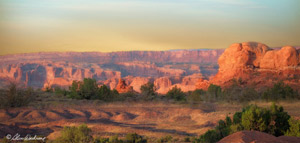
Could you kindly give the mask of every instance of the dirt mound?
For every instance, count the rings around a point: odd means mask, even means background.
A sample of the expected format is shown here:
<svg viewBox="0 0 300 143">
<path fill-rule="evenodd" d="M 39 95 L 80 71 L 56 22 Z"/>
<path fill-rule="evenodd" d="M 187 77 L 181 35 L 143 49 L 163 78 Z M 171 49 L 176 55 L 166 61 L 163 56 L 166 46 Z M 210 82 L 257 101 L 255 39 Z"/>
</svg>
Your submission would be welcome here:
<svg viewBox="0 0 300 143">
<path fill-rule="evenodd" d="M 36 110 L 34 110 L 30 112 L 25 116 L 24 115 L 24 119 L 29 120 L 46 120 L 45 115 L 44 113 Z"/>
<path fill-rule="evenodd" d="M 141 117 L 147 119 L 158 118 L 163 114 L 161 112 L 157 111 L 145 111 L 142 115 L 141 113 Z"/>
<path fill-rule="evenodd" d="M 173 117 L 170 121 L 175 122 L 188 122 L 192 121 L 191 116 L 177 116 Z"/>
<path fill-rule="evenodd" d="M 112 117 L 113 120 L 120 121 L 131 120 L 135 118 L 136 116 L 132 114 L 128 113 L 120 113 Z"/>
<path fill-rule="evenodd" d="M 294 137 L 285 137 L 287 136 L 281 137 L 276 137 L 269 134 L 257 131 L 242 131 L 235 133 L 224 138 L 217 143 L 281 143 L 300 142 L 300 138 Z"/>
<path fill-rule="evenodd" d="M 103 111 L 93 110 L 89 110 L 90 114 L 91 114 L 90 117 L 91 120 L 98 119 L 107 119 L 111 117 L 112 115 Z"/>
<path fill-rule="evenodd" d="M 59 114 L 56 113 L 52 111 L 48 111 L 44 113 L 46 114 L 45 115 L 47 119 L 53 120 L 57 120 L 66 119 L 64 117 Z"/>
</svg>

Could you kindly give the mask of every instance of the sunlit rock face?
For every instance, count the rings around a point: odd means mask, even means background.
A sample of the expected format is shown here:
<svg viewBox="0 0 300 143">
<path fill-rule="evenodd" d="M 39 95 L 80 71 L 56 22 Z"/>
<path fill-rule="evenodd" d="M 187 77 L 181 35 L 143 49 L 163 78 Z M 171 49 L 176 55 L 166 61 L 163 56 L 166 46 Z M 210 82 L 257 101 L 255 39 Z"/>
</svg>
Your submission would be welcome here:
<svg viewBox="0 0 300 143">
<path fill-rule="evenodd" d="M 157 91 L 160 93 L 166 93 L 168 90 L 176 85 L 186 91 L 195 89 L 195 85 L 199 78 L 207 78 L 217 73 L 218 69 L 217 60 L 224 50 L 181 50 L 177 51 L 143 51 L 121 52 L 104 53 L 94 52 L 85 52 L 81 53 L 73 52 L 67 52 L 61 53 L 57 52 L 51 53 L 41 53 L 23 54 L 0 56 L 0 82 L 2 87 L 8 82 L 16 82 L 25 87 L 43 88 L 48 87 L 54 87 L 58 86 L 68 88 L 74 80 L 82 80 L 85 78 L 91 78 L 96 79 L 99 84 L 104 84 L 113 89 L 117 88 L 120 83 L 120 78 L 125 81 L 126 86 L 132 87 L 132 91 L 140 92 L 140 86 L 152 81 L 157 87 Z"/>
<path fill-rule="evenodd" d="M 273 49 L 261 43 L 251 42 L 245 42 L 243 43 L 237 43 L 233 44 L 228 48 L 223 53 L 218 60 L 219 70 L 217 74 L 210 80 L 199 80 L 197 84 L 197 88 L 206 89 L 208 84 L 215 84 L 220 85 L 225 87 L 230 85 L 233 79 L 238 80 L 245 86 L 262 87 L 272 86 L 275 82 L 282 81 L 296 88 L 298 85 L 300 76 L 299 57 L 300 59 L 299 51 L 296 47 L 287 46 L 280 48 Z"/>
</svg>

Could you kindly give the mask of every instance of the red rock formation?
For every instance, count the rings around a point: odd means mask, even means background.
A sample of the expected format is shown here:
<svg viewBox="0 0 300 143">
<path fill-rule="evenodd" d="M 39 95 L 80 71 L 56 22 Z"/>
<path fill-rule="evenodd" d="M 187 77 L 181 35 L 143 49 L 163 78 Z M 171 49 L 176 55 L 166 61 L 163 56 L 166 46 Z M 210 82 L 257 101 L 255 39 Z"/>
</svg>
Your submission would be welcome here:
<svg viewBox="0 0 300 143">
<path fill-rule="evenodd" d="M 256 143 L 295 143 L 300 142 L 300 138 L 298 137 L 292 137 L 284 136 L 276 137 L 272 135 L 265 133 L 257 131 L 239 131 L 241 132 L 237 132 L 226 137 L 219 141 L 218 143 Z"/>
<path fill-rule="evenodd" d="M 132 83 L 131 81 L 130 86 L 132 86 L 134 91 L 139 92 L 141 92 L 140 89 L 141 86 L 148 83 L 149 81 L 150 83 L 150 78 L 142 77 L 135 77 L 132 79 Z"/>
<path fill-rule="evenodd" d="M 171 86 L 172 86 L 172 82 L 171 82 L 170 78 L 166 77 L 161 77 L 156 79 L 155 78 L 154 85 L 157 89 L 157 92 L 160 93 L 164 93 L 168 92 Z"/>
<path fill-rule="evenodd" d="M 260 87 L 270 86 L 277 82 L 281 80 L 293 86 L 298 86 L 300 73 L 299 60 L 299 52 L 294 47 L 288 46 L 282 48 L 277 50 L 271 49 L 267 46 L 263 44 L 259 43 L 251 42 L 245 42 L 231 45 L 220 57 L 218 61 L 219 65 L 219 70 L 217 74 L 209 81 L 199 81 L 196 88 L 207 88 L 207 84 L 211 84 L 211 83 L 219 85 L 226 87 L 230 85 L 232 79 L 240 80 L 245 81 L 244 84 Z"/>
<path fill-rule="evenodd" d="M 26 63 L 14 64 L 6 66 L 0 70 L 0 79 L 10 79 L 14 81 L 19 83 L 23 83 L 27 86 L 38 88 L 42 88 L 48 86 L 60 86 L 65 87 L 70 86 L 73 80 L 82 80 L 85 78 L 93 78 L 97 80 L 104 80 L 114 78 L 121 78 L 121 73 L 117 71 L 105 70 L 101 69 L 101 67 L 86 67 L 75 65 L 70 66 L 66 65 L 56 64 L 50 62 L 48 63 Z"/>
<path fill-rule="evenodd" d="M 118 83 L 115 89 L 120 93 L 132 92 L 133 91 L 133 87 L 132 86 L 128 86 L 125 81 L 126 80 L 124 80 L 120 78 Z"/>
<path fill-rule="evenodd" d="M 126 79 L 127 84 L 132 86 L 135 91 L 139 92 L 140 86 L 150 81 L 152 82 L 161 77 L 170 77 L 169 80 L 173 83 L 167 86 L 162 86 L 161 91 L 166 91 L 173 86 L 172 84 L 181 85 L 182 83 L 182 88 L 188 89 L 192 89 L 194 80 L 189 77 L 194 74 L 198 74 L 204 71 L 206 76 L 211 76 L 211 73 L 215 74 L 217 69 L 207 66 L 208 63 L 215 65 L 218 57 L 224 50 L 180 50 L 176 51 L 144 51 L 122 52 L 103 53 L 97 52 L 85 52 L 81 53 L 77 52 L 65 52 L 59 53 L 55 52 L 49 53 L 37 53 L 23 54 L 0 56 L 0 83 L 4 83 L 8 81 L 13 81 L 36 88 L 41 88 L 49 86 L 59 86 L 66 87 L 70 86 L 73 80 L 82 80 L 85 78 L 95 78 L 99 84 L 107 84 L 111 89 L 116 88 L 119 78 Z M 155 83 L 160 86 L 165 83 Z"/>
</svg>

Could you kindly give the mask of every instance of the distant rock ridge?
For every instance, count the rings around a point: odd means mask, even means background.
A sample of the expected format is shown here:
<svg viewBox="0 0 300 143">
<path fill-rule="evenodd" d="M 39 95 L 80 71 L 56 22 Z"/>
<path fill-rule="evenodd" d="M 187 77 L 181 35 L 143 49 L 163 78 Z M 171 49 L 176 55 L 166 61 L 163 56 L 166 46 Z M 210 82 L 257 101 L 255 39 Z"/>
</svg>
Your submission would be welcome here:
<svg viewBox="0 0 300 143">
<path fill-rule="evenodd" d="M 119 52 L 106 53 L 96 52 L 59 52 L 41 53 L 21 54 L 0 56 L 0 87 L 5 85 L 4 83 L 8 81 L 16 82 L 26 87 L 43 88 L 60 86 L 58 87 L 68 88 L 74 80 L 82 80 L 85 78 L 92 78 L 97 80 L 98 84 L 104 84 L 113 89 L 117 88 L 120 79 L 122 78 L 128 86 L 132 86 L 133 90 L 139 93 L 141 85 L 151 82 L 155 82 L 155 84 L 161 88 L 157 89 L 159 93 L 165 93 L 171 88 L 176 85 L 186 91 L 195 89 L 195 83 L 199 78 L 208 77 L 217 73 L 218 66 L 216 66 L 218 57 L 225 50 L 212 50 L 202 51 L 204 50 L 194 51 L 182 50 L 180 51 L 141 51 Z"/>
<path fill-rule="evenodd" d="M 124 82 L 120 83 L 119 79 L 125 80 L 126 86 L 131 86 L 133 91 L 140 92 L 140 86 L 149 82 L 153 82 L 156 87 L 158 93 L 164 94 L 174 86 L 180 87 L 184 91 L 191 91 L 197 89 L 207 89 L 210 84 L 215 84 L 223 87 L 227 87 L 231 85 L 233 79 L 242 81 L 243 86 L 264 87 L 273 85 L 276 82 L 281 80 L 295 88 L 299 88 L 300 70 L 300 49 L 290 46 L 273 49 L 264 44 L 255 42 L 233 43 L 227 50 L 204 50 L 162 51 L 142 51 L 120 52 L 105 53 L 95 52 L 84 52 L 42 53 L 23 54 L 0 56 L 0 86 L 3 86 L 5 82 L 10 81 L 18 82 L 26 87 L 42 88 L 59 86 L 66 88 L 71 85 L 74 80 L 82 80 L 85 78 L 95 78 L 99 84 L 104 84 L 108 86 L 112 89 L 119 87 L 121 91 Z M 124 91 L 128 90 L 125 87 Z"/>
<path fill-rule="evenodd" d="M 297 87 L 299 82 L 300 74 L 300 51 L 294 47 L 290 46 L 285 46 L 279 49 L 274 50 L 270 48 L 266 45 L 261 43 L 253 42 L 246 42 L 242 43 L 237 43 L 233 44 L 228 48 L 223 53 L 218 60 L 219 70 L 217 74 L 210 80 L 200 80 L 197 84 L 197 88 L 206 89 L 209 84 L 215 84 L 220 85 L 225 87 L 230 85 L 231 79 L 242 80 L 244 84 L 253 86 L 257 87 L 261 87 L 270 86 L 277 82 L 281 80 L 288 84 L 292 85 L 293 87 Z"/>
<path fill-rule="evenodd" d="M 168 63 L 172 62 L 179 63 L 216 63 L 219 56 L 223 53 L 224 49 L 218 49 L 214 50 L 199 50 L 191 51 L 187 50 L 171 51 L 126 51 L 105 53 L 99 52 L 50 52 L 30 53 L 22 54 L 8 55 L 0 56 L 0 65 L 13 64 L 22 62 L 45 61 L 43 62 L 51 61 L 55 62 L 86 63 L 106 63 L 127 62 L 140 61 L 145 62 Z"/>
</svg>

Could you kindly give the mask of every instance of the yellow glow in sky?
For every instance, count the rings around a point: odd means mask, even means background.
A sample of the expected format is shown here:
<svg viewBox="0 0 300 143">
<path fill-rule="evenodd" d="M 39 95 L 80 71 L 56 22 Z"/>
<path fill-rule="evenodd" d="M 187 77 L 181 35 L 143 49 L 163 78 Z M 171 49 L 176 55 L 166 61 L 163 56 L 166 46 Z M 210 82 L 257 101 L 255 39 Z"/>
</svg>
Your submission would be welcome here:
<svg viewBox="0 0 300 143">
<path fill-rule="evenodd" d="M 287 45 L 300 46 L 300 0 L 294 0 L 194 0 L 75 0 L 77 1 L 65 0 L 2 0 L 0 3 L 0 55 L 20 53 L 58 51 L 91 51 L 108 52 L 115 51 L 148 50 L 192 49 L 216 49 L 227 48 L 230 44 L 238 42 L 253 41 L 261 42 L 273 47 Z"/>
</svg>

